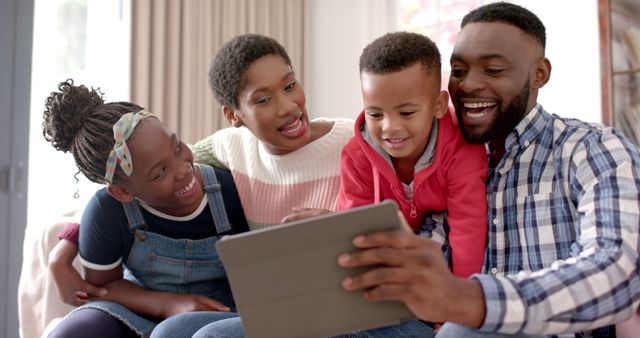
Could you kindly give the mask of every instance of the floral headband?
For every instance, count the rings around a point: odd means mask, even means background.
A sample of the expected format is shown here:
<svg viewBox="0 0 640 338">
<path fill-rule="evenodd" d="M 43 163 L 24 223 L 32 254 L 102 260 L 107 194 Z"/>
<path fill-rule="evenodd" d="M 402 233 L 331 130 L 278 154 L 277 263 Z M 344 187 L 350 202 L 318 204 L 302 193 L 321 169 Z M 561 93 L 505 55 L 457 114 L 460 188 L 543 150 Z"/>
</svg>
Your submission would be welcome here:
<svg viewBox="0 0 640 338">
<path fill-rule="evenodd" d="M 148 117 L 156 117 L 146 110 L 143 110 L 138 112 L 133 112 L 122 115 L 120 119 L 113 125 L 113 131 L 115 142 L 114 147 L 111 151 L 107 160 L 105 178 L 106 182 L 111 183 L 116 169 L 116 165 L 119 165 L 127 176 L 131 176 L 133 169 L 133 165 L 132 160 L 126 141 L 130 136 L 139 122 Z"/>
</svg>

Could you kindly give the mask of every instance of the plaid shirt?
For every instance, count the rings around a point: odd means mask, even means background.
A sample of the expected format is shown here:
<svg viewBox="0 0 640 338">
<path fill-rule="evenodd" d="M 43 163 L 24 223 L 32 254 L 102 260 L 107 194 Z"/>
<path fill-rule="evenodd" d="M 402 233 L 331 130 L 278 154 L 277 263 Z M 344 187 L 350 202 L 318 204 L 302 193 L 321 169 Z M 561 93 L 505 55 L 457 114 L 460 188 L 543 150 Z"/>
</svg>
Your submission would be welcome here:
<svg viewBox="0 0 640 338">
<path fill-rule="evenodd" d="M 486 318 L 481 330 L 504 333 L 551 334 L 586 331 L 628 319 L 640 304 L 639 249 L 640 201 L 640 152 L 619 131 L 549 114 L 538 104 L 517 126 L 506 140 L 506 153 L 496 167 L 490 170 L 487 183 L 489 231 L 483 274 L 472 276 L 481 282 L 486 300 Z M 582 337 L 583 333 L 565 334 L 559 337 Z"/>
</svg>

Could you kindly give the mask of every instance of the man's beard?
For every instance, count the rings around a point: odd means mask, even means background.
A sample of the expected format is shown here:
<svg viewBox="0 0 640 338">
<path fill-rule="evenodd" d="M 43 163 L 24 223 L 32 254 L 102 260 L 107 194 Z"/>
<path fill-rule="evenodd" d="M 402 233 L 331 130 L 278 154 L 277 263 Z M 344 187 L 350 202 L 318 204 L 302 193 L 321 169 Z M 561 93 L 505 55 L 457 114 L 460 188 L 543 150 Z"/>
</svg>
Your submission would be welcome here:
<svg viewBox="0 0 640 338">
<path fill-rule="evenodd" d="M 463 104 L 460 101 L 459 96 L 454 104 L 456 109 L 456 114 L 462 134 L 466 141 L 472 144 L 482 144 L 498 138 L 506 138 L 513 130 L 528 112 L 527 107 L 530 95 L 529 78 L 528 78 L 519 94 L 513 98 L 508 106 L 503 110 L 499 108 L 493 120 L 488 128 L 482 134 L 472 134 L 464 125 L 462 115 Z"/>
</svg>

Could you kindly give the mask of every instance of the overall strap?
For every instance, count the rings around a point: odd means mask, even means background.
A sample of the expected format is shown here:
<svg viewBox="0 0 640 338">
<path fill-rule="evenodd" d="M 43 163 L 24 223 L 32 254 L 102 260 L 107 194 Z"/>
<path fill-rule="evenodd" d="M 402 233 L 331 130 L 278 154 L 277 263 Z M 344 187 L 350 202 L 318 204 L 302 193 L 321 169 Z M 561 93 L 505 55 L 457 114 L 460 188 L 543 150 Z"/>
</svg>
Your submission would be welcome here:
<svg viewBox="0 0 640 338">
<path fill-rule="evenodd" d="M 140 230 L 146 227 L 146 224 L 138 203 L 135 199 L 131 202 L 123 203 L 122 202 L 129 226 L 129 230 L 133 233 L 136 233 L 136 230 Z"/>
<path fill-rule="evenodd" d="M 200 164 L 199 166 L 203 179 L 209 207 L 213 218 L 216 229 L 218 235 L 221 235 L 232 230 L 227 215 L 221 190 L 221 186 L 218 181 L 215 171 L 211 166 L 204 164 Z"/>
</svg>

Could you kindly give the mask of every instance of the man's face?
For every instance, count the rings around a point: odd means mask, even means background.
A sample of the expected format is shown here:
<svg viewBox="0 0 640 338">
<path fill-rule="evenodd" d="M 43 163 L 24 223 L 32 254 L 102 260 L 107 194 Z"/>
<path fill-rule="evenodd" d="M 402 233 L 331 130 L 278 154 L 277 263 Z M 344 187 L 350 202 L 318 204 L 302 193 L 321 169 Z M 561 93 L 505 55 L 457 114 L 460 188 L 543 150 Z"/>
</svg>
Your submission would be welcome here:
<svg viewBox="0 0 640 338">
<path fill-rule="evenodd" d="M 471 143 L 483 143 L 496 139 L 505 138 L 535 105 L 538 87 L 533 87 L 532 79 L 536 79 L 539 61 L 545 59 L 542 47 L 517 27 L 502 23 L 472 23 L 466 25 L 459 34 L 451 58 L 451 72 L 449 84 L 449 90 L 464 137 Z"/>
</svg>

